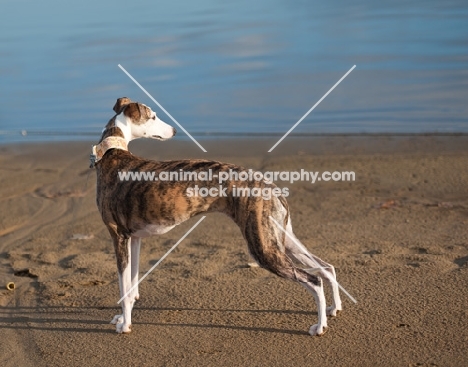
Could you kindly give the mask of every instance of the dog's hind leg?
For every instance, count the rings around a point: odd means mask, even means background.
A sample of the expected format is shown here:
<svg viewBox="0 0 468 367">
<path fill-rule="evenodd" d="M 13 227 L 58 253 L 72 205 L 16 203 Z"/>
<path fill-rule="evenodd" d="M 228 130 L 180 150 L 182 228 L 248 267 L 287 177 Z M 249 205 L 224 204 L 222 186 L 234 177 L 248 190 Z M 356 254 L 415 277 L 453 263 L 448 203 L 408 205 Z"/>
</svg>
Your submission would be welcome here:
<svg viewBox="0 0 468 367">
<path fill-rule="evenodd" d="M 309 329 L 309 334 L 313 336 L 321 336 L 327 331 L 326 301 L 323 288 L 322 279 L 318 276 L 308 273 L 302 269 L 296 267 L 289 261 L 285 264 L 279 265 L 277 261 L 277 257 L 276 255 L 274 260 L 276 268 L 272 269 L 271 267 L 267 269 L 282 277 L 292 280 L 299 283 L 311 293 L 316 303 L 318 318 L 318 323 L 313 325 Z M 287 258 L 285 254 L 285 258 Z"/>
<path fill-rule="evenodd" d="M 337 316 L 338 313 L 342 311 L 342 302 L 340 296 L 338 283 L 336 279 L 336 274 L 334 266 L 322 260 L 318 257 L 312 254 L 310 254 L 316 262 L 321 266 L 323 270 L 321 273 L 325 281 L 330 287 L 332 291 L 332 305 L 326 308 L 327 315 L 333 317 Z"/>
<path fill-rule="evenodd" d="M 309 329 L 309 334 L 313 336 L 320 336 L 324 334 L 327 329 L 326 306 L 326 301 L 325 297 L 322 283 L 320 278 L 318 278 L 320 284 L 316 284 L 313 282 L 301 282 L 301 285 L 305 287 L 313 296 L 317 305 L 318 313 L 318 323 L 313 325 Z"/>
<path fill-rule="evenodd" d="M 320 335 L 324 334 L 327 328 L 326 305 L 325 297 L 321 278 L 315 274 L 311 274 L 302 269 L 296 267 L 291 259 L 285 252 L 282 237 L 277 229 L 267 216 L 260 217 L 263 209 L 259 208 L 255 211 L 251 212 L 247 219 L 245 224 L 244 235 L 247 241 L 249 248 L 251 254 L 260 266 L 279 276 L 299 283 L 307 289 L 313 296 L 316 302 L 318 313 L 318 323 L 310 327 L 309 332 L 312 335 Z"/>
<path fill-rule="evenodd" d="M 134 288 L 132 292 L 135 300 L 138 300 L 140 296 L 138 287 L 139 269 L 139 259 L 140 255 L 141 237 L 131 237 L 131 283 Z"/>
<path fill-rule="evenodd" d="M 332 292 L 332 305 L 326 308 L 327 315 L 334 317 L 342 310 L 342 305 L 334 266 L 327 263 L 318 257 L 310 253 L 302 244 L 293 233 L 290 218 L 288 218 L 288 223 L 286 229 L 289 235 L 285 235 L 285 248 L 287 255 L 296 260 L 305 266 L 314 269 L 313 272 L 319 274 L 331 288 Z"/>
</svg>

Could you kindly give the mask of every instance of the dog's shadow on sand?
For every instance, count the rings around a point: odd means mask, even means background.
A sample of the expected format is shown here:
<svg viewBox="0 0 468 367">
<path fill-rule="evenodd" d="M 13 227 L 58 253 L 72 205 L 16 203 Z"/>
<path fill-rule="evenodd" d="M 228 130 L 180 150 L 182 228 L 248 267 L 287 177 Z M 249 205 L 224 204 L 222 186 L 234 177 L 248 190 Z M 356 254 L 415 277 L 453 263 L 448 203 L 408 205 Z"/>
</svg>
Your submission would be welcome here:
<svg viewBox="0 0 468 367">
<path fill-rule="evenodd" d="M 120 308 L 112 307 L 13 307 L 0 307 L 0 328 L 19 330 L 60 331 L 92 333 L 115 334 L 115 327 L 108 322 L 114 314 L 120 313 Z M 276 333 L 294 335 L 309 335 L 307 331 L 282 329 L 277 328 L 219 324 L 213 323 L 161 322 L 137 322 L 132 323 L 142 329 L 146 325 L 158 327 L 216 329 L 227 329 L 256 332 Z M 316 312 L 292 310 L 256 310 L 250 309 L 246 310 L 232 309 L 171 308 L 134 308 L 137 313 L 161 311 L 208 313 L 218 312 L 268 314 L 268 313 L 287 314 L 316 315 Z M 98 318 L 90 319 L 91 315 Z"/>
</svg>

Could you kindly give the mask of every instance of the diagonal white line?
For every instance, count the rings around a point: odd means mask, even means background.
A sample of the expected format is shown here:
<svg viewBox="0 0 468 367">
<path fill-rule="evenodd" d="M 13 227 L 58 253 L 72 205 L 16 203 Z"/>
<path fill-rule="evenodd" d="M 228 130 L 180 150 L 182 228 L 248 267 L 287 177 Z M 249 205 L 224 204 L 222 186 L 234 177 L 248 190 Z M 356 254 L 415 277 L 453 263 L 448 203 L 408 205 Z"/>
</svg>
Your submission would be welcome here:
<svg viewBox="0 0 468 367">
<path fill-rule="evenodd" d="M 347 77 L 356 66 L 355 64 L 330 90 L 310 109 L 308 110 L 306 114 L 289 129 L 286 133 L 268 152 L 270 152 L 284 139 L 310 114 L 328 95 L 330 93 Z"/>
<path fill-rule="evenodd" d="M 185 233 L 183 237 L 179 239 L 179 241 L 168 250 L 165 255 L 164 255 L 159 259 L 157 263 L 152 266 L 143 277 L 141 277 L 137 283 L 130 288 L 127 292 L 117 303 L 118 304 L 129 294 L 133 291 L 135 287 L 149 275 L 169 254 L 188 236 L 206 217 L 207 216 L 203 216 L 200 220 Z"/>
<path fill-rule="evenodd" d="M 294 242 L 300 247 L 304 246 L 295 238 L 288 232 L 271 216 L 268 217 Z M 335 279 L 332 279 L 333 282 L 336 283 L 339 288 L 355 303 L 357 303 L 356 299 L 349 294 Z M 325 269 L 316 261 L 312 258 L 311 259 L 316 265 L 320 270 L 325 271 Z"/>
<path fill-rule="evenodd" d="M 150 99 L 164 111 L 169 118 L 181 128 L 190 139 L 198 145 L 203 152 L 207 152 L 200 143 L 192 137 L 192 135 L 177 121 L 175 119 L 169 112 L 165 110 L 163 106 L 157 102 L 137 80 L 135 80 L 131 74 L 127 72 L 127 71 L 124 67 L 119 64 L 118 63 L 118 67 L 137 85 Z"/>
</svg>

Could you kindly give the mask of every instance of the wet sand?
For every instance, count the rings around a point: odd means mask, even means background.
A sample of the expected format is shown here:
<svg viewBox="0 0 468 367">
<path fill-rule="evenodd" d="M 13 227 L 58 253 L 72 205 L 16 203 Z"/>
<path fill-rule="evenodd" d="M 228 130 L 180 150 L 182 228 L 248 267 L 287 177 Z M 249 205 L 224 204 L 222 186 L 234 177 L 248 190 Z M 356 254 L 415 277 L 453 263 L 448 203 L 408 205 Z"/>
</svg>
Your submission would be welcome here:
<svg viewBox="0 0 468 367">
<path fill-rule="evenodd" d="M 294 366 L 467 366 L 466 349 L 468 342 L 468 136 L 438 137 L 344 137 L 288 138 L 271 153 L 265 153 L 276 142 L 276 138 L 221 141 L 211 140 L 200 141 L 209 152 L 204 153 L 190 141 L 141 141 L 131 143 L 130 150 L 135 154 L 154 159 L 207 158 L 225 161 L 262 171 L 298 170 L 323 171 L 355 171 L 356 182 L 277 183 L 289 187 L 289 202 L 295 234 L 313 253 L 336 266 L 338 281 L 359 301 L 355 305 L 342 293 L 344 310 L 338 317 L 330 320 L 328 333 L 321 337 L 310 337 L 307 332 L 310 325 L 316 323 L 316 308 L 312 297 L 300 286 L 248 265 L 251 261 L 239 229 L 226 216 L 211 213 L 140 286 L 141 299 L 134 308 L 132 334 L 118 335 L 109 321 L 119 312 L 117 274 L 112 244 L 95 205 L 95 173 L 87 168 L 91 142 L 0 145 L 0 336 L 1 366 Z M 141 273 L 145 272 L 197 221 L 198 216 L 161 236 L 142 240 Z M 4 285 L 13 281 L 17 289 L 8 292 Z"/>
</svg>

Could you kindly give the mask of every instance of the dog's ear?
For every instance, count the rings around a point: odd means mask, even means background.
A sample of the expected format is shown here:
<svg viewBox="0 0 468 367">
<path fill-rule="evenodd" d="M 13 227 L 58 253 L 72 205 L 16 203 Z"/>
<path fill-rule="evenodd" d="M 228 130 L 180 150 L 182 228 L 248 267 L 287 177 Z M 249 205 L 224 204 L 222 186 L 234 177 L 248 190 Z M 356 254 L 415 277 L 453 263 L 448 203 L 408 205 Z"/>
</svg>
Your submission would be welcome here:
<svg viewBox="0 0 468 367">
<path fill-rule="evenodd" d="M 117 99 L 117 100 L 113 108 L 114 111 L 118 114 L 121 112 L 124 107 L 132 102 L 129 98 L 125 97 L 124 97 Z"/>
</svg>

